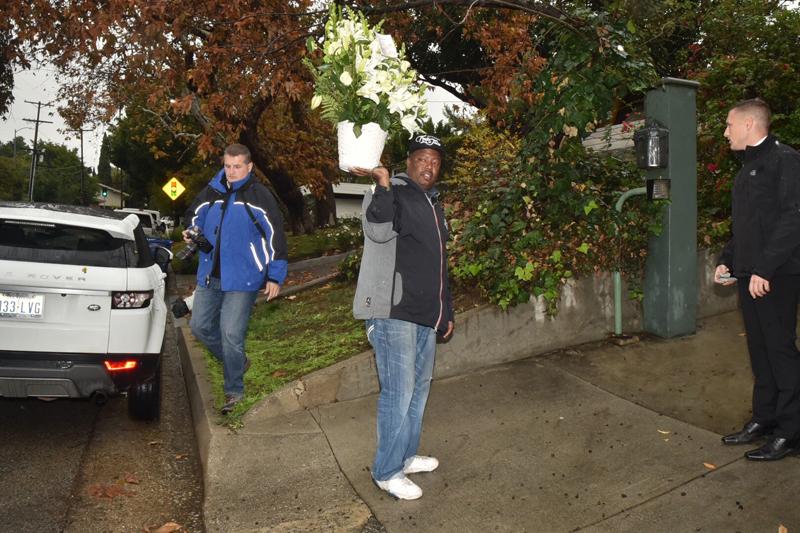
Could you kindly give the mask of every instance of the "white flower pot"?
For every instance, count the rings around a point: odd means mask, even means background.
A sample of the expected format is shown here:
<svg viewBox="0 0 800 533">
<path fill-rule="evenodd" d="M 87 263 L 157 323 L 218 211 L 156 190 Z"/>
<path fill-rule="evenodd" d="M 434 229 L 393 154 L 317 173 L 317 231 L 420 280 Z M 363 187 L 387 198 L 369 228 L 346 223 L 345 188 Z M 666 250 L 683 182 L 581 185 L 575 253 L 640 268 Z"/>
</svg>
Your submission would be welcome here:
<svg viewBox="0 0 800 533">
<path fill-rule="evenodd" d="M 361 134 L 357 139 L 353 130 L 354 123 L 347 121 L 342 121 L 337 124 L 338 140 L 339 168 L 345 171 L 349 171 L 354 167 L 370 169 L 380 165 L 380 159 L 386 140 L 388 132 L 384 130 L 376 123 L 370 123 L 363 125 Z"/>
</svg>

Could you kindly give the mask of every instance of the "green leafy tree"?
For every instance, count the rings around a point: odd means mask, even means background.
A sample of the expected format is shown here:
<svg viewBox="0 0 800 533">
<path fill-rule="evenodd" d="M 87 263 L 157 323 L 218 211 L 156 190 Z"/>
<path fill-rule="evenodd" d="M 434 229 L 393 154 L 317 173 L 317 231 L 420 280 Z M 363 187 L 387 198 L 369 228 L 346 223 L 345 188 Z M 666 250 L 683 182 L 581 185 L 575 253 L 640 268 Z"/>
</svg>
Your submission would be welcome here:
<svg viewBox="0 0 800 533">
<path fill-rule="evenodd" d="M 3 23 L 0 23 L 0 117 L 6 114 L 14 100 L 13 94 L 14 78 L 14 65 L 11 60 L 12 53 L 10 40 L 11 30 L 3 28 Z"/>
<path fill-rule="evenodd" d="M 109 155 L 109 138 L 105 133 L 101 145 L 97 170 L 97 178 L 100 183 L 109 184 L 109 185 L 113 184 L 111 167 Z"/>
<path fill-rule="evenodd" d="M 172 175 L 187 165 L 194 164 L 195 151 L 179 142 L 165 132 L 158 134 L 154 123 L 156 119 L 140 111 L 138 107 L 132 106 L 127 116 L 121 119 L 109 129 L 108 145 L 110 162 L 123 171 L 126 178 L 119 187 L 131 196 L 125 201 L 127 205 L 141 207 L 172 208 L 171 201 L 160 189 Z M 195 189 L 192 185 L 181 180 L 188 189 L 181 198 L 194 196 L 199 189 Z"/>
<path fill-rule="evenodd" d="M 571 11 L 572 19 L 585 21 L 581 30 L 551 21 L 537 21 L 526 29 L 527 37 L 538 44 L 519 53 L 528 54 L 527 68 L 515 69 L 508 80 L 495 79 L 481 87 L 497 87 L 494 92 L 485 92 L 485 121 L 469 132 L 455 159 L 450 212 L 455 244 L 453 248 L 454 275 L 460 283 L 481 288 L 491 300 L 504 307 L 527 301 L 532 296 L 543 296 L 554 313 L 563 283 L 572 276 L 619 268 L 635 280 L 642 270 L 648 235 L 657 228 L 655 216 L 659 207 L 652 204 L 627 211 L 625 217 L 617 218 L 612 207 L 620 192 L 640 184 L 640 174 L 632 165 L 610 157 L 587 153 L 580 140 L 598 127 L 611 121 L 620 102 L 638 98 L 657 78 L 645 43 L 629 26 L 627 17 L 578 7 Z M 498 47 L 492 52 L 502 57 L 504 52 Z"/>
<path fill-rule="evenodd" d="M 40 142 L 37 147 L 39 157 L 34 184 L 34 201 L 70 204 L 80 204 L 81 162 L 76 150 L 50 142 Z M 13 156 L 13 141 L 0 145 L 0 199 L 19 201 L 27 200 L 30 175 L 31 152 L 22 138 L 17 138 L 16 157 Z M 96 178 L 89 168 L 83 168 L 87 198 L 93 198 L 98 190 Z"/>
<path fill-rule="evenodd" d="M 13 158 L 17 156 L 21 156 L 30 152 L 30 148 L 23 137 L 17 136 L 16 138 L 0 145 L 0 156 Z"/>
<path fill-rule="evenodd" d="M 772 132 L 785 143 L 800 148 L 800 20 L 800 11 L 784 2 L 752 0 L 719 0 L 712 3 L 701 23 L 702 40 L 689 45 L 690 55 L 685 75 L 701 82 L 698 94 L 698 217 L 699 241 L 708 246 L 719 246 L 729 238 L 730 208 L 732 180 L 741 165 L 723 137 L 727 111 L 740 100 L 757 97 L 764 99 L 773 110 Z"/>
<path fill-rule="evenodd" d="M 10 152 L 7 156 L 5 144 L 0 150 L 0 199 L 6 200 L 19 201 L 23 200 L 27 198 L 27 191 L 30 161 L 30 156 L 23 154 L 16 157 L 11 157 Z"/>
</svg>

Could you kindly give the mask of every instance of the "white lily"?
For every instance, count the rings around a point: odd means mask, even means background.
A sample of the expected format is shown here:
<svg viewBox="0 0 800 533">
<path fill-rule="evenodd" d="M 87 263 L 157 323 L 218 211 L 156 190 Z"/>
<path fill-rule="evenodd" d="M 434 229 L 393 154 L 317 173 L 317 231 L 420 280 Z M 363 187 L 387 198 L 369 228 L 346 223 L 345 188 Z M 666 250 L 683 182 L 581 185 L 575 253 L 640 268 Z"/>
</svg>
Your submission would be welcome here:
<svg viewBox="0 0 800 533">
<path fill-rule="evenodd" d="M 393 58 L 397 58 L 398 54 L 396 46 L 391 35 L 385 34 L 376 34 L 376 37 L 381 49 L 382 53 L 385 57 Z"/>
<path fill-rule="evenodd" d="M 425 88 L 419 85 L 416 72 L 398 49 L 390 35 L 377 33 L 363 16 L 355 11 L 346 8 L 342 10 L 331 9 L 332 15 L 325 27 L 325 40 L 321 47 L 324 54 L 322 60 L 324 67 L 315 70 L 315 75 L 321 83 L 317 85 L 318 92 L 311 100 L 312 110 L 324 105 L 334 119 L 357 121 L 362 120 L 360 109 L 373 116 L 376 111 L 383 117 L 388 113 L 391 121 L 401 124 L 410 134 L 419 130 L 417 122 L 426 115 L 423 108 L 425 101 Z M 342 99 L 351 98 L 352 91 L 365 100 L 359 103 L 359 111 L 352 117 L 347 109 L 353 109 Z M 342 87 L 353 87 L 346 91 Z"/>
<path fill-rule="evenodd" d="M 418 125 L 416 115 L 412 114 L 407 114 L 409 115 L 404 115 L 401 119 L 401 123 L 404 129 L 408 130 L 410 138 L 414 133 L 420 129 Z"/>
<path fill-rule="evenodd" d="M 379 89 L 376 85 L 372 84 L 364 84 L 357 92 L 358 95 L 367 98 L 371 100 L 376 104 L 380 104 Z"/>
</svg>

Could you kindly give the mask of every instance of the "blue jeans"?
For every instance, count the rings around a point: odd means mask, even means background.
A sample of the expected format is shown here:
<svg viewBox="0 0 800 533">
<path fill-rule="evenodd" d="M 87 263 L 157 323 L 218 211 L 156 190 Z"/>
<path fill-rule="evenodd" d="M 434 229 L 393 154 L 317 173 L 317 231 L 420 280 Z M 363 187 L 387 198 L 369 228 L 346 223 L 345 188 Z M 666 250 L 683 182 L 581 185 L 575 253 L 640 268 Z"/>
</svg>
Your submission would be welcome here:
<svg viewBox="0 0 800 533">
<path fill-rule="evenodd" d="M 245 357 L 244 345 L 251 311 L 258 293 L 257 291 L 221 291 L 219 279 L 211 278 L 209 287 L 197 286 L 194 298 L 190 323 L 192 333 L 209 349 L 213 356 L 222 362 L 224 379 L 224 392 L 226 396 L 242 397 L 244 390 L 243 380 Z"/>
<path fill-rule="evenodd" d="M 375 352 L 381 391 L 378 399 L 377 418 L 377 449 L 372 469 L 372 477 L 379 482 L 401 476 L 405 460 L 410 457 L 416 455 L 420 439 L 424 411 L 429 392 L 435 357 L 435 332 L 433 328 L 395 319 L 371 319 L 366 321 L 367 337 Z"/>
</svg>

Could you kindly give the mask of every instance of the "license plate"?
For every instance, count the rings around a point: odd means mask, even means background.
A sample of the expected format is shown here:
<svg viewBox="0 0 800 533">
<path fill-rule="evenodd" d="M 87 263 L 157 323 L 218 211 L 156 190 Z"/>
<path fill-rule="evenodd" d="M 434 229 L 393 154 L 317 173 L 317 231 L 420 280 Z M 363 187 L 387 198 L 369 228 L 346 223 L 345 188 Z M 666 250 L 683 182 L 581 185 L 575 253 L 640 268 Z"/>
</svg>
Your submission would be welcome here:
<svg viewBox="0 0 800 533">
<path fill-rule="evenodd" d="M 29 318 L 41 318 L 43 314 L 44 300 L 44 296 L 40 294 L 6 293 L 0 292 L 0 317 Z"/>
</svg>

